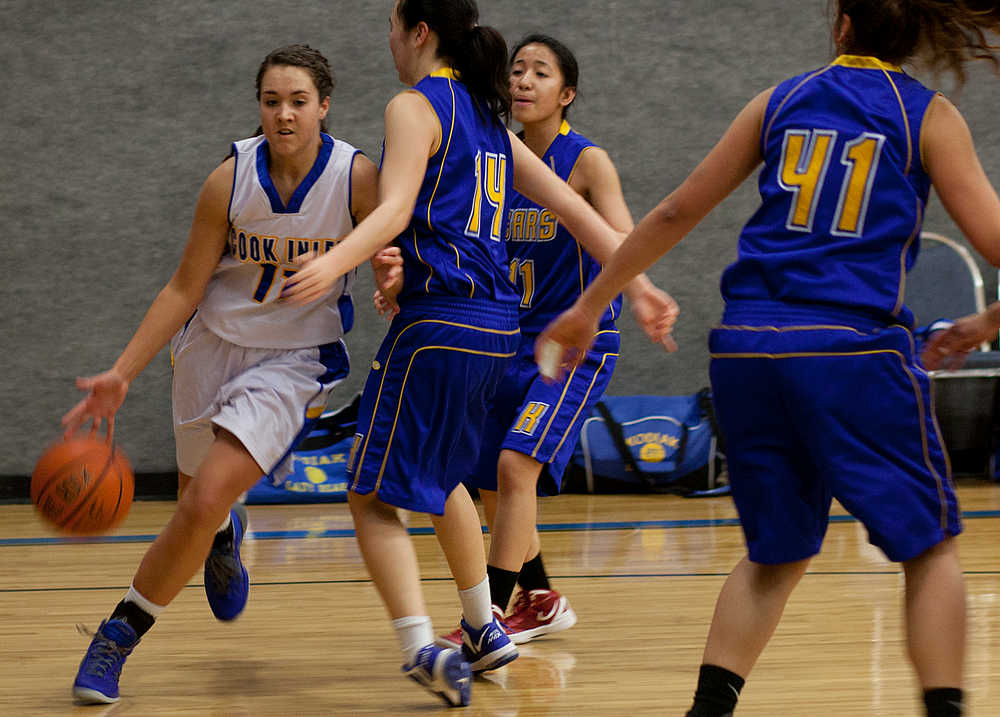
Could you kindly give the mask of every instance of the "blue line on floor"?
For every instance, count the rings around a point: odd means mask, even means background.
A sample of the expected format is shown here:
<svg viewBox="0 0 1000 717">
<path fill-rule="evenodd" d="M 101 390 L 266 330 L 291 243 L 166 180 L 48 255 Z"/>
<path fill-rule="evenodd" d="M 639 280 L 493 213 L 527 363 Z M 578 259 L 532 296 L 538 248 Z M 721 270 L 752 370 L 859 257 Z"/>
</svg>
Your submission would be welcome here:
<svg viewBox="0 0 1000 717">
<path fill-rule="evenodd" d="M 662 530 L 707 527 L 734 527 L 740 525 L 737 518 L 720 518 L 716 519 L 695 519 L 605 522 L 555 523 L 538 525 L 539 532 L 607 531 L 618 530 Z M 85 537 L 52 537 L 0 538 L 0 547 L 110 543 L 148 543 L 156 539 L 156 534 L 138 535 L 116 535 Z M 297 540 L 315 538 L 353 538 L 356 532 L 350 528 L 308 531 L 303 530 L 283 531 L 250 531 L 249 535 L 256 540 Z M 963 511 L 963 520 L 977 519 L 1000 518 L 1000 510 Z M 433 527 L 408 528 L 411 535 L 425 536 L 433 534 Z M 832 523 L 857 522 L 854 517 L 846 515 L 829 516 Z"/>
</svg>

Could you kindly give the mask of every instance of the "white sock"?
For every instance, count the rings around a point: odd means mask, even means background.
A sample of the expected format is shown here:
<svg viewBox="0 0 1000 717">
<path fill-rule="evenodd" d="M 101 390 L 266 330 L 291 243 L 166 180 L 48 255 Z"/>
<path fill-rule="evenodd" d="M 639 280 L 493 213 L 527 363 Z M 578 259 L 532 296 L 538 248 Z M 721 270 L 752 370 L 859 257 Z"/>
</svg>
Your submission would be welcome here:
<svg viewBox="0 0 1000 717">
<path fill-rule="evenodd" d="M 136 589 L 132 583 L 130 586 L 124 598 L 124 601 L 133 603 L 145 612 L 154 618 L 158 618 L 163 611 L 165 610 L 166 606 L 155 604 L 140 594 Z"/>
<path fill-rule="evenodd" d="M 404 656 L 405 664 L 412 664 L 418 651 L 423 647 L 434 642 L 434 635 L 431 621 L 429 616 L 407 616 L 390 621 L 395 632 Z"/>
<path fill-rule="evenodd" d="M 478 629 L 493 621 L 491 598 L 488 579 L 484 578 L 480 584 L 467 589 L 458 591 L 462 606 L 464 619 L 471 627 Z"/>
<path fill-rule="evenodd" d="M 217 534 L 222 532 L 229 528 L 232 522 L 231 519 L 231 513 L 227 512 L 225 519 L 217 530 Z"/>
</svg>

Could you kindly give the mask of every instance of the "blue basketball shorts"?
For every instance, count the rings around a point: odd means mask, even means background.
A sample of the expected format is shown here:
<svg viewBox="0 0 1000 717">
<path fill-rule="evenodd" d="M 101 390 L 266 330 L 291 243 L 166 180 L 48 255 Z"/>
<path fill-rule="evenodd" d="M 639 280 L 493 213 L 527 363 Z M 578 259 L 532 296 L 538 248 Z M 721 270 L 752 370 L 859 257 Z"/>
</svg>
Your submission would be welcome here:
<svg viewBox="0 0 1000 717">
<path fill-rule="evenodd" d="M 903 326 L 881 326 L 839 316 L 768 316 L 767 323 L 728 309 L 722 325 L 710 332 L 711 380 L 717 417 L 726 440 L 731 486 L 752 561 L 772 564 L 802 560 L 818 553 L 827 527 L 831 498 L 835 498 L 868 530 L 869 540 L 895 562 L 911 560 L 962 528 L 948 460 L 935 416 L 930 379 L 919 363 L 911 332 Z"/>
<path fill-rule="evenodd" d="M 534 357 L 535 336 L 523 338 L 516 358 L 511 364 L 503 379 L 486 422 L 478 467 L 466 482 L 479 489 L 497 491 L 497 466 L 501 450 L 512 450 L 530 457 L 543 464 L 538 484 L 538 494 L 542 496 L 558 495 L 562 476 L 575 447 L 584 422 L 610 382 L 619 352 L 620 336 L 618 330 L 601 330 L 583 363 L 574 369 L 559 383 L 548 383 L 541 378 Z"/>
<path fill-rule="evenodd" d="M 420 512 L 442 514 L 449 494 L 475 467 L 488 410 L 509 363 L 516 354 L 519 341 L 516 306 L 451 298 L 408 303 L 395 318 L 372 364 L 359 407 L 358 428 L 347 467 L 351 490 L 364 495 L 373 492 L 385 503 Z"/>
</svg>

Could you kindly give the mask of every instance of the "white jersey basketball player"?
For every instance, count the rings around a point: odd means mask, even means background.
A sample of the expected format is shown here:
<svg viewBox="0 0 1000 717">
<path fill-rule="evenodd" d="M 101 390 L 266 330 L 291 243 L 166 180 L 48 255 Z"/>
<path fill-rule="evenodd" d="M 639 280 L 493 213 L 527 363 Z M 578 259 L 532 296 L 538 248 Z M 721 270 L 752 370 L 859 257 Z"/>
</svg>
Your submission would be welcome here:
<svg viewBox="0 0 1000 717">
<path fill-rule="evenodd" d="M 125 596 L 99 628 L 81 664 L 72 691 L 79 702 L 108 703 L 119 699 L 118 680 L 126 656 L 203 563 L 208 604 L 218 619 L 231 621 L 241 613 L 249 595 L 249 577 L 239 555 L 247 524 L 246 509 L 232 503 L 266 473 L 281 477 L 291 450 L 325 406 L 330 389 L 348 373 L 348 358 L 342 339 L 352 321 L 348 276 L 340 276 L 318 300 L 303 306 L 281 298 L 284 281 L 297 270 L 300 257 L 324 253 L 375 208 L 378 170 L 368 158 L 323 131 L 334 81 L 327 60 L 311 47 L 293 44 L 270 53 L 259 68 L 256 81 L 262 136 L 236 142 L 233 154 L 211 173 L 201 189 L 184 254 L 173 276 L 154 301 L 135 334 L 110 370 L 76 383 L 89 394 L 63 418 L 68 435 L 89 421 L 95 432 L 107 420 L 110 440 L 114 417 L 135 377 L 169 340 L 174 358 L 173 402 L 181 494 L 175 514 L 147 552 Z"/>
<path fill-rule="evenodd" d="M 210 279 L 197 311 L 171 343 L 174 366 L 173 406 L 178 467 L 182 474 L 193 475 L 213 442 L 216 426 L 234 433 L 273 481 L 280 482 L 290 469 L 289 451 L 326 405 L 330 390 L 348 374 L 348 358 L 341 336 L 352 327 L 353 312 L 349 291 L 351 275 L 342 276 L 323 298 L 304 307 L 280 299 L 284 279 L 295 273 L 299 257 L 328 250 L 355 226 L 351 210 L 351 171 L 359 152 L 352 146 L 321 132 L 321 146 L 309 173 L 285 202 L 277 191 L 268 171 L 268 142 L 263 135 L 233 143 L 234 179 L 228 214 L 230 226 L 225 252 Z M 260 421 L 261 413 L 271 415 L 273 420 Z"/>
</svg>

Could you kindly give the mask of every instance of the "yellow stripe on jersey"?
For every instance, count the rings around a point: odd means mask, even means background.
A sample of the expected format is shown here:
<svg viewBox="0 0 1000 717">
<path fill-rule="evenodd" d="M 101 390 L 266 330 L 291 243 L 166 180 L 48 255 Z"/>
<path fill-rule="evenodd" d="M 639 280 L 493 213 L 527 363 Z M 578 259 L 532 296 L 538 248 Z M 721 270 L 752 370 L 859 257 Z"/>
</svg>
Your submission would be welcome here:
<svg viewBox="0 0 1000 717">
<path fill-rule="evenodd" d="M 433 232 L 433 226 L 431 220 L 431 208 L 444 171 L 455 125 L 456 103 L 453 84 L 449 78 L 449 88 L 451 92 L 452 105 L 451 118 L 451 122 L 448 136 L 435 185 L 427 206 L 427 224 L 429 229 Z M 438 77 L 444 75 L 434 75 Z M 436 110 L 434 115 L 437 116 Z"/>
<path fill-rule="evenodd" d="M 891 63 L 885 62 L 873 56 L 847 55 L 841 55 L 830 64 L 863 69 L 878 69 L 887 72 L 894 72 L 901 73 L 902 69 L 898 66 Z"/>
</svg>

